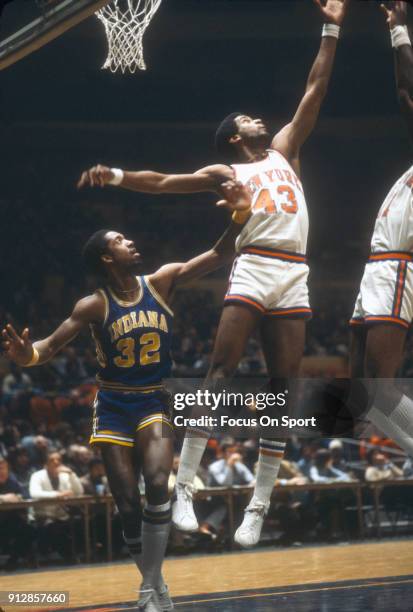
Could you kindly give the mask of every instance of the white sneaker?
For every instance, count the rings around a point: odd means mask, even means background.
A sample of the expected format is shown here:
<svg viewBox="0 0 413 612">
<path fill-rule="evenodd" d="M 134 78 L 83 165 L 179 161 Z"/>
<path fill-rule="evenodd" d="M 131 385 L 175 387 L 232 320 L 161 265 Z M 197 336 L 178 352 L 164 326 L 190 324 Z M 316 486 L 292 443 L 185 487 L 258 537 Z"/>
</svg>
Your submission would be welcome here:
<svg viewBox="0 0 413 612">
<path fill-rule="evenodd" d="M 152 587 L 148 586 L 149 587 L 142 586 L 140 590 L 140 597 L 137 603 L 137 609 L 146 612 L 163 612 L 158 601 L 157 593 Z"/>
<path fill-rule="evenodd" d="M 162 612 L 168 612 L 174 610 L 174 605 L 169 593 L 168 585 L 163 585 L 162 587 L 158 587 L 156 590 L 158 601 Z"/>
<path fill-rule="evenodd" d="M 235 542 L 246 548 L 256 545 L 259 541 L 264 520 L 269 508 L 269 503 L 266 504 L 256 500 L 252 500 L 245 510 L 243 522 L 236 532 L 234 538 Z"/>
<path fill-rule="evenodd" d="M 199 527 L 198 522 L 193 509 L 193 496 L 194 488 L 192 484 L 186 484 L 176 483 L 176 500 L 172 507 L 172 522 L 175 527 L 184 532 L 193 532 L 197 531 Z"/>
</svg>

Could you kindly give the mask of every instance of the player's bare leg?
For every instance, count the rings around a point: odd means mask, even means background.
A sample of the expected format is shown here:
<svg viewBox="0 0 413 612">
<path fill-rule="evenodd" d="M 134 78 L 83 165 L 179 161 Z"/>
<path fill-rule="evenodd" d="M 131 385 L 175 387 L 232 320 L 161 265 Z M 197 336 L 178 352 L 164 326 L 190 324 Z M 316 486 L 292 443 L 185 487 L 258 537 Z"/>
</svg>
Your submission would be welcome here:
<svg viewBox="0 0 413 612">
<path fill-rule="evenodd" d="M 173 432 L 171 426 L 163 422 L 156 422 L 139 430 L 136 435 L 136 447 L 145 483 L 145 490 L 146 504 L 143 510 L 142 531 L 142 553 L 141 572 L 143 577 L 140 604 L 146 610 L 144 606 L 149 596 L 150 603 L 154 588 L 156 591 L 155 601 L 159 606 L 159 610 L 166 611 L 174 609 L 167 587 L 164 582 L 161 571 L 169 536 L 171 521 L 171 504 L 168 489 L 168 482 L 172 467 L 173 455 Z"/>
<path fill-rule="evenodd" d="M 233 375 L 244 352 L 247 340 L 258 325 L 262 314 L 257 310 L 241 305 L 230 304 L 224 308 L 220 320 L 209 372 L 207 378 L 206 384 L 229 378 Z M 172 519 L 175 526 L 184 531 L 190 532 L 198 530 L 198 522 L 194 513 L 192 500 L 193 492 L 192 484 L 212 430 L 188 430 L 184 440 L 177 477 L 176 494 L 177 499 L 173 507 Z"/>
<path fill-rule="evenodd" d="M 137 438 L 141 446 L 138 453 L 132 448 L 111 444 L 101 444 L 101 451 L 110 488 L 120 514 L 123 530 L 123 535 L 131 556 L 135 562 L 142 576 L 147 580 L 152 575 L 157 575 L 156 589 L 159 594 L 158 600 L 143 602 L 145 612 L 157 612 L 161 610 L 172 610 L 174 606 L 171 602 L 161 574 L 159 574 L 164 552 L 159 562 L 159 554 L 154 556 L 153 543 L 149 543 L 150 555 L 146 553 L 145 524 L 145 519 L 142 527 L 142 514 L 138 481 L 141 465 L 145 473 L 145 461 L 151 463 L 151 467 L 147 471 L 147 497 L 149 502 L 168 504 L 167 483 L 172 462 L 172 441 L 167 432 L 160 431 L 162 426 L 157 423 L 137 433 Z M 170 521 L 168 517 L 168 534 Z M 158 546 L 158 553 L 162 552 Z M 166 437 L 162 438 L 162 432 Z M 162 602 L 166 603 L 162 608 Z"/>
<path fill-rule="evenodd" d="M 305 321 L 301 319 L 278 319 L 268 316 L 261 321 L 261 338 L 269 375 L 271 392 L 275 394 L 282 393 L 288 388 L 288 379 L 297 377 L 300 363 L 304 349 L 305 337 Z M 274 439 L 268 439 L 260 438 L 258 466 L 253 497 L 246 509 L 243 521 L 235 535 L 235 541 L 243 547 L 255 546 L 259 540 L 265 516 L 269 509 L 271 496 L 285 449 L 286 443 L 284 438 Z"/>
</svg>

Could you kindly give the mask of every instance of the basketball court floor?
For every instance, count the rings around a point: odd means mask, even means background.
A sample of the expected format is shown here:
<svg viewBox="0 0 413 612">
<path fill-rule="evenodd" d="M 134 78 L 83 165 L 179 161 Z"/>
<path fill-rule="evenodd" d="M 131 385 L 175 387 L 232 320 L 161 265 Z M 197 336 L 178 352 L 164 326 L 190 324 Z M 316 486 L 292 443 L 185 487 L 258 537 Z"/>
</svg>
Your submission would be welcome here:
<svg viewBox="0 0 413 612">
<path fill-rule="evenodd" d="M 413 612 L 413 540 L 393 540 L 387 542 L 266 550 L 262 552 L 248 552 L 167 559 L 164 568 L 165 578 L 169 585 L 177 610 L 184 612 L 201 612 L 213 610 L 220 612 L 251 611 L 304 612 L 362 612 L 369 610 L 376 612 Z M 132 563 L 115 563 L 44 571 L 24 572 L 0 577 L 0 590 L 69 591 L 70 604 L 53 610 L 114 612 L 120 610 L 136 610 L 138 579 L 137 571 Z M 16 608 L 3 606 L 4 612 L 10 612 Z M 40 608 L 24 608 L 28 610 L 40 610 Z"/>
</svg>

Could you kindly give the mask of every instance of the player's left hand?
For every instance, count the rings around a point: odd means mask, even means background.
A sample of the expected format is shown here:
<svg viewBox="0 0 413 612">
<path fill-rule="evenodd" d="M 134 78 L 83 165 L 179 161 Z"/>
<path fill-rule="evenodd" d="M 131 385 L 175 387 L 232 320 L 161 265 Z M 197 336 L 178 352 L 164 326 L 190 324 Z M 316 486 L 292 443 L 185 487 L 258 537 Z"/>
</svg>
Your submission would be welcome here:
<svg viewBox="0 0 413 612">
<path fill-rule="evenodd" d="M 247 188 L 241 183 L 233 180 L 229 180 L 221 185 L 221 191 L 225 199 L 223 199 L 217 202 L 217 207 L 225 207 L 232 211 L 238 210 L 239 211 L 246 211 L 250 209 L 252 203 L 251 196 Z"/>
<path fill-rule="evenodd" d="M 325 22 L 333 24 L 339 26 L 341 26 L 345 16 L 349 0 L 314 0 L 314 2 L 318 7 L 322 15 Z"/>
<path fill-rule="evenodd" d="M 388 23 L 390 30 L 399 25 L 403 25 L 402 26 L 407 24 L 407 2 L 399 0 L 395 0 L 397 1 L 392 2 L 386 6 L 383 2 L 380 7 L 386 17 L 386 21 Z"/>
</svg>

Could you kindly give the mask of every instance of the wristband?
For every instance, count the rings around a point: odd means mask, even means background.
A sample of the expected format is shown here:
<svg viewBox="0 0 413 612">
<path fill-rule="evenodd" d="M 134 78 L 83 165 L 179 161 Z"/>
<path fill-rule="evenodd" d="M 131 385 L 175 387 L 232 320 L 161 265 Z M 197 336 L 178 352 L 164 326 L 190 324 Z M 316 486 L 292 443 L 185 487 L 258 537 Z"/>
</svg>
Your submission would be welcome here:
<svg viewBox="0 0 413 612">
<path fill-rule="evenodd" d="M 108 184 L 116 186 L 119 186 L 122 182 L 124 177 L 124 173 L 122 169 L 116 168 L 111 168 L 111 172 L 112 172 L 114 176 L 113 177 L 108 183 Z"/>
<path fill-rule="evenodd" d="M 323 26 L 322 33 L 322 37 L 333 37 L 337 39 L 339 38 L 340 30 L 340 26 L 334 25 L 336 24 L 325 23 Z"/>
<path fill-rule="evenodd" d="M 250 217 L 251 213 L 251 209 L 247 209 L 249 210 L 235 210 L 232 215 L 232 221 L 237 224 L 244 224 Z"/>
<path fill-rule="evenodd" d="M 39 360 L 39 354 L 35 347 L 33 345 L 32 348 L 33 351 L 31 359 L 26 365 L 25 363 L 24 367 L 31 367 L 37 364 Z"/>
<path fill-rule="evenodd" d="M 403 45 L 411 45 L 411 41 L 409 35 L 407 26 L 398 25 L 393 28 L 390 31 L 392 47 L 396 49 Z"/>
</svg>

